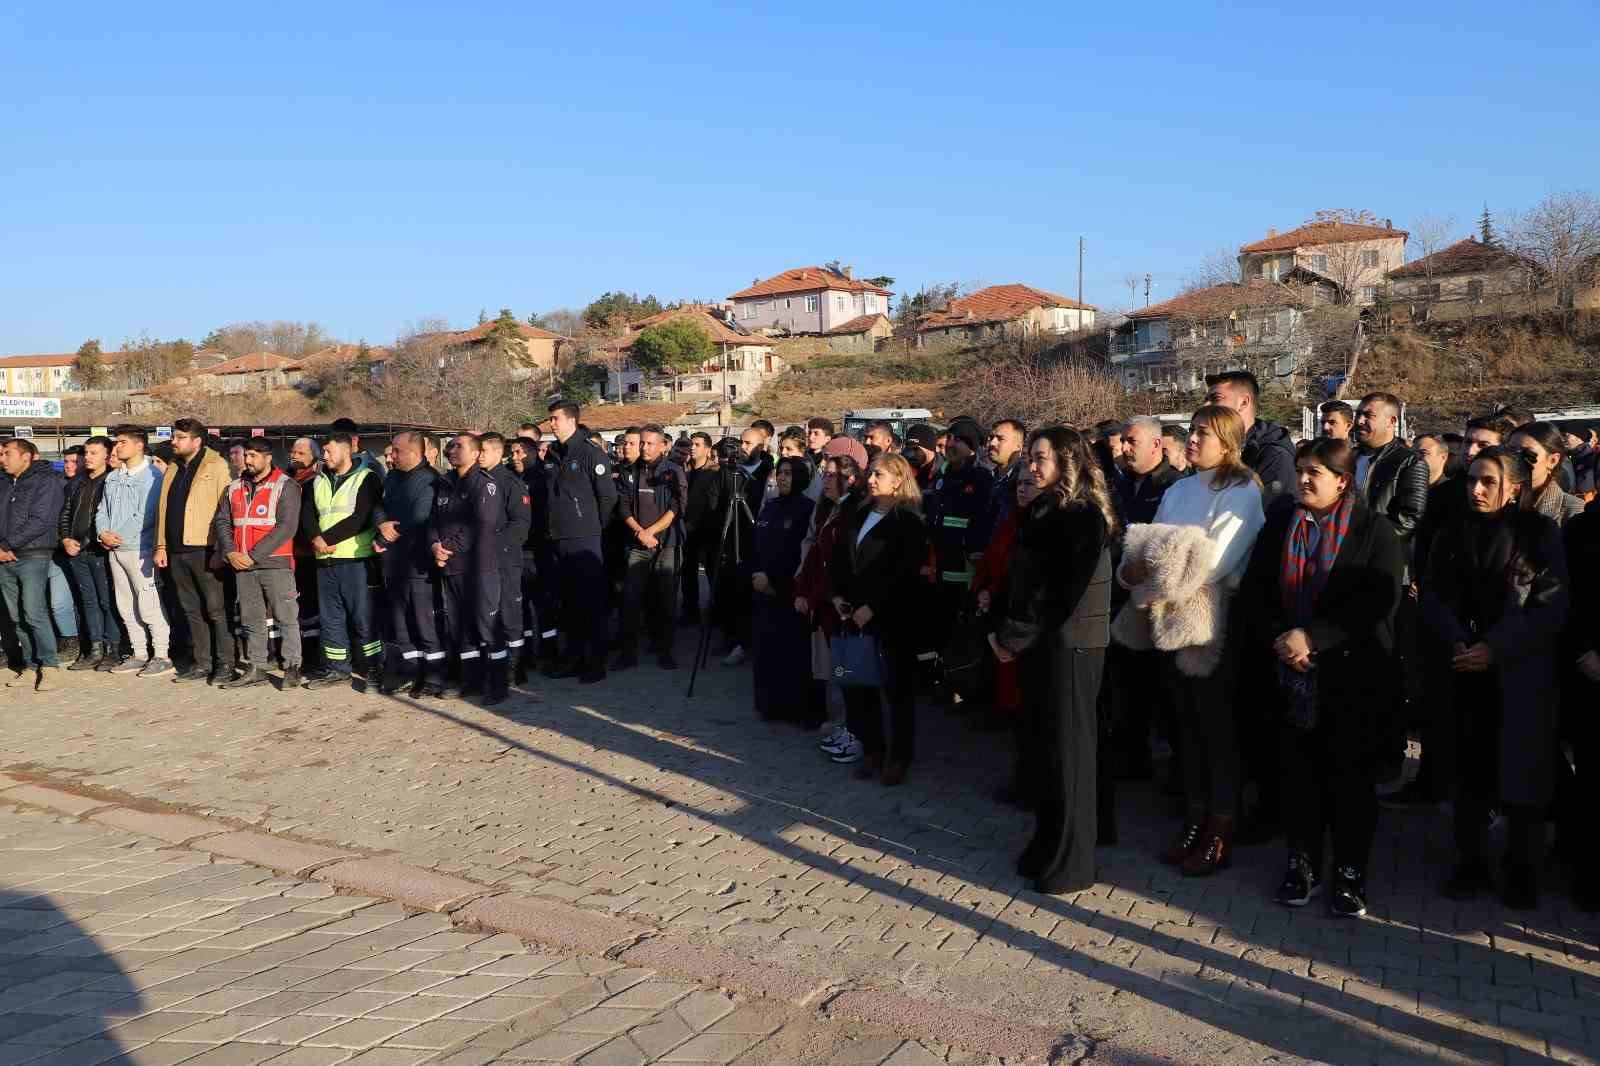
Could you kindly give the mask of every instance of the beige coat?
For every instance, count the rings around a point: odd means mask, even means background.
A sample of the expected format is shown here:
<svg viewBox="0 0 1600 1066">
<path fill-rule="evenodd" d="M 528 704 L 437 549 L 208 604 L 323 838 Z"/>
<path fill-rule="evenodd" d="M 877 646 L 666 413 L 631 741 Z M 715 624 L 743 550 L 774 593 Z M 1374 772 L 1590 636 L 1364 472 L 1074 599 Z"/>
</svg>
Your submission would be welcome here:
<svg viewBox="0 0 1600 1066">
<path fill-rule="evenodd" d="M 181 540 L 174 541 L 173 546 L 204 547 L 210 543 L 213 518 L 232 478 L 227 461 L 209 447 L 200 452 L 199 467 L 194 474 L 185 503 L 184 518 Z M 167 505 L 171 489 L 181 474 L 175 464 L 167 471 L 161 489 L 156 547 L 160 549 L 168 548 Z"/>
</svg>

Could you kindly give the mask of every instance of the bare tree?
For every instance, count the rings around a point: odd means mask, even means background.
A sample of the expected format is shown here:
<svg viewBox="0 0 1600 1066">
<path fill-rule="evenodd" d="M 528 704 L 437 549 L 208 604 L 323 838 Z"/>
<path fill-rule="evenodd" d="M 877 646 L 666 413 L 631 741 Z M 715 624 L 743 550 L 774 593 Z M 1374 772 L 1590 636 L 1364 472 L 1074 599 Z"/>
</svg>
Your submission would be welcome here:
<svg viewBox="0 0 1600 1066">
<path fill-rule="evenodd" d="M 1241 272 L 1236 251 L 1228 248 L 1219 248 L 1205 255 L 1185 278 L 1179 295 L 1219 285 L 1239 282 Z M 1124 280 L 1133 288 L 1141 279 L 1135 275 Z"/>
<path fill-rule="evenodd" d="M 202 346 L 219 350 L 232 357 L 266 351 L 291 358 L 299 358 L 327 347 L 336 342 L 319 323 L 276 320 L 237 322 L 214 330 L 203 340 Z"/>
<path fill-rule="evenodd" d="M 1542 287 L 1556 292 L 1558 308 L 1571 309 L 1575 291 L 1579 283 L 1594 275 L 1600 262 L 1600 199 L 1586 191 L 1571 191 L 1549 195 L 1532 209 L 1516 217 L 1512 224 L 1507 243 L 1512 250 L 1532 262 L 1542 277 Z"/>
<path fill-rule="evenodd" d="M 1128 395 L 1119 382 L 1101 366 L 1079 361 L 1045 361 L 1020 355 L 1016 358 L 996 358 L 983 361 L 962 376 L 953 389 L 953 405 L 973 414 L 984 425 L 1002 418 L 1018 418 L 1030 426 L 1058 424 L 1088 426 L 1101 419 L 1122 415 L 1128 408 Z"/>
<path fill-rule="evenodd" d="M 1455 216 L 1435 213 L 1425 213 L 1415 217 L 1410 226 L 1410 249 L 1415 260 L 1425 260 L 1452 243 L 1457 231 Z M 1432 277 L 1432 264 L 1426 264 L 1425 269 L 1427 277 Z"/>
<path fill-rule="evenodd" d="M 1129 288 L 1130 296 L 1128 307 L 1130 311 L 1138 307 L 1138 288 L 1142 280 L 1141 274 L 1131 273 L 1124 276 L 1123 283 Z"/>
</svg>

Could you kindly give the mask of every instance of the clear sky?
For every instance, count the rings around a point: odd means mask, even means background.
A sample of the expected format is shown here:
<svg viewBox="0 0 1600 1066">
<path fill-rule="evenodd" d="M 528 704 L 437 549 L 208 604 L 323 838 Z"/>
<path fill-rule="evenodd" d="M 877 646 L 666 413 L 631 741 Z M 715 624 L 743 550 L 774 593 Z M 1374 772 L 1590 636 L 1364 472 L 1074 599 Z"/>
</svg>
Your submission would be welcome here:
<svg viewBox="0 0 1600 1066">
<path fill-rule="evenodd" d="M 527 313 L 583 304 L 605 289 L 716 299 L 784 268 L 841 259 L 865 273 L 896 276 L 898 292 L 943 279 L 982 284 L 1018 281 L 1075 294 L 1077 236 L 1087 238 L 1086 299 L 1109 309 L 1127 306 L 1126 274 L 1150 272 L 1163 299 L 1205 254 L 1299 224 L 1320 207 L 1367 208 L 1399 225 L 1425 211 L 1455 215 L 1465 236 L 1484 203 L 1505 214 L 1560 188 L 1600 189 L 1600 3 L 1556 0 L 1514 9 L 1499 3 L 1294 5 L 1237 3 L 776 5 L 463 3 L 69 4 L 16 0 L 0 7 L 0 353 L 71 350 L 91 336 L 110 348 L 142 330 L 199 340 L 210 328 L 241 319 L 316 319 L 341 338 L 388 342 L 409 321 L 434 314 L 470 326 L 481 308 Z"/>
</svg>

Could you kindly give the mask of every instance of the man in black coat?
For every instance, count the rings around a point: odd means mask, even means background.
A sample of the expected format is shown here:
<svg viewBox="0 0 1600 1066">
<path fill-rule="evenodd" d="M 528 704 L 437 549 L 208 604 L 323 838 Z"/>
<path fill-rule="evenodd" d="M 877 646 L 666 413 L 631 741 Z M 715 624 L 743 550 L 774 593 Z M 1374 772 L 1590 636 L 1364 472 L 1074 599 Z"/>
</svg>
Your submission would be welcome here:
<svg viewBox="0 0 1600 1066">
<path fill-rule="evenodd" d="M 409 429 L 392 435 L 395 463 L 383 481 L 383 520 L 378 523 L 374 545 L 380 550 L 389 617 L 386 670 L 380 683 L 380 692 L 389 696 L 407 681 L 414 696 L 426 695 L 428 673 L 441 673 L 446 655 L 440 642 L 434 610 L 434 577 L 437 567 L 427 536 L 435 499 L 442 490 L 440 475 L 426 463 L 423 433 Z"/>
<path fill-rule="evenodd" d="M 1356 482 L 1371 510 L 1387 519 L 1404 545 L 1414 535 L 1425 513 L 1429 484 L 1429 470 L 1423 459 L 1398 439 L 1398 427 L 1401 403 L 1392 393 L 1371 393 L 1362 399 L 1356 414 L 1354 437 L 1359 449 L 1356 472 Z"/>
<path fill-rule="evenodd" d="M 668 670 L 676 668 L 672 645 L 674 626 L 674 603 L 682 543 L 681 517 L 688 485 L 682 470 L 667 457 L 668 439 L 660 425 L 645 425 L 641 434 L 641 457 L 619 500 L 619 514 L 631 540 L 628 546 L 619 638 L 620 651 L 612 669 L 627 669 L 637 664 L 637 639 L 647 614 L 653 611 L 654 628 L 653 641 L 660 666 Z"/>
<path fill-rule="evenodd" d="M 522 552 L 532 525 L 531 493 L 524 479 L 504 463 L 506 444 L 502 434 L 491 431 L 480 435 L 479 463 L 494 484 L 502 513 L 496 539 L 496 566 L 498 570 L 498 598 L 493 645 L 488 661 L 486 706 L 500 702 L 508 695 L 511 660 L 520 660 L 526 641 L 523 628 Z"/>
<path fill-rule="evenodd" d="M 723 478 L 710 434 L 697 431 L 691 438 L 689 465 L 686 471 L 687 489 L 683 516 L 684 546 L 680 572 L 682 619 L 686 624 L 699 624 L 701 619 L 700 590 L 700 568 L 704 561 L 709 582 L 715 580 L 715 550 L 720 546 Z"/>
<path fill-rule="evenodd" d="M 461 687 L 446 682 L 432 690 L 441 697 L 484 694 L 487 674 L 485 656 L 501 650 L 497 620 L 500 598 L 499 536 L 506 520 L 498 485 L 479 464 L 481 445 L 478 436 L 466 432 L 453 438 L 445 451 L 451 468 L 438 487 L 427 538 L 436 564 L 443 576 L 442 586 L 451 644 L 461 663 Z M 484 703 L 500 702 L 492 688 Z"/>
<path fill-rule="evenodd" d="M 0 451 L 0 543 L 0 593 L 22 651 L 22 665 L 5 687 L 19 693 L 23 690 L 54 691 L 61 683 L 56 637 L 49 607 L 48 581 L 51 556 L 57 544 L 56 532 L 65 492 L 64 480 L 49 462 L 39 458 L 37 448 L 30 439 L 12 439 Z"/>
<path fill-rule="evenodd" d="M 1259 382 L 1251 371 L 1235 370 L 1206 376 L 1207 403 L 1231 408 L 1240 415 L 1247 431 L 1241 458 L 1261 479 L 1263 510 L 1270 510 L 1286 498 L 1292 506 L 1295 483 L 1295 449 L 1287 430 L 1275 423 L 1258 417 L 1260 390 Z"/>
<path fill-rule="evenodd" d="M 576 678 L 583 684 L 598 682 L 605 677 L 607 580 L 602 554 L 602 534 L 616 507 L 617 493 L 610 457 L 579 426 L 580 405 L 559 399 L 549 407 L 556 443 L 550 447 L 545 465 L 545 480 L 549 494 L 549 536 L 555 547 L 559 577 L 562 619 L 568 634 L 568 659 L 544 671 L 551 678 Z"/>
</svg>

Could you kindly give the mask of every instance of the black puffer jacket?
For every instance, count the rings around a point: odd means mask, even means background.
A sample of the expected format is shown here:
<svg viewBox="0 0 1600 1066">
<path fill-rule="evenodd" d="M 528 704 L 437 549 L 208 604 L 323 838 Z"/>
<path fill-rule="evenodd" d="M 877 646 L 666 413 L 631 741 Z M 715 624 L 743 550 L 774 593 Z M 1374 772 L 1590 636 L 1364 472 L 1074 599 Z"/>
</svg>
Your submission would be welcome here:
<svg viewBox="0 0 1600 1066">
<path fill-rule="evenodd" d="M 1295 485 L 1295 448 L 1288 431 L 1278 424 L 1265 420 L 1257 420 L 1247 434 L 1242 451 L 1242 461 L 1258 474 L 1262 485 L 1262 506 L 1267 511 L 1275 499 L 1284 494 L 1292 493 Z"/>
<path fill-rule="evenodd" d="M 0 547 L 23 557 L 48 557 L 58 544 L 57 525 L 63 505 L 65 481 L 49 462 L 36 458 L 16 479 L 0 474 Z"/>
<path fill-rule="evenodd" d="M 1404 543 L 1414 535 L 1425 514 L 1429 496 L 1429 471 L 1421 456 L 1396 439 L 1380 449 L 1370 458 L 1365 493 L 1367 503 L 1374 512 L 1387 518 L 1391 526 Z"/>
</svg>

